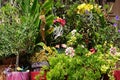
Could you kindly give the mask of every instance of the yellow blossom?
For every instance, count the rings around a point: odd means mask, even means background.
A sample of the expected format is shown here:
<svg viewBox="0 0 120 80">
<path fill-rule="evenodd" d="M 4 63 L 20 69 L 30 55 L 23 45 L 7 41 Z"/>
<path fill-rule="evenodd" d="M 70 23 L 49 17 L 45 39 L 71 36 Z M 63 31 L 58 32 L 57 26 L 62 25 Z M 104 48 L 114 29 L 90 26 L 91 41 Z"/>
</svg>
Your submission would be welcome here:
<svg viewBox="0 0 120 80">
<path fill-rule="evenodd" d="M 77 14 L 85 14 L 86 11 L 90 12 L 91 11 L 94 9 L 96 10 L 96 12 L 100 13 L 101 12 L 100 5 L 99 7 L 96 3 L 95 5 L 83 3 L 83 4 L 78 5 L 77 10 Z"/>
</svg>

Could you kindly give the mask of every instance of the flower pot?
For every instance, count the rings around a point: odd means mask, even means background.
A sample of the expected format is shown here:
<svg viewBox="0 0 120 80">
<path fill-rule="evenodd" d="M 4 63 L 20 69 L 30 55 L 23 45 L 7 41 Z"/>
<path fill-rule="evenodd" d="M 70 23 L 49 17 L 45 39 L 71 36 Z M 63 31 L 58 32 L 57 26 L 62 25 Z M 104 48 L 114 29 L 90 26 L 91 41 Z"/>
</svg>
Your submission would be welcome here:
<svg viewBox="0 0 120 80">
<path fill-rule="evenodd" d="M 39 72 L 32 72 L 30 73 L 31 75 L 31 80 L 36 80 L 35 77 L 41 73 Z M 40 77 L 40 80 L 46 80 L 46 71 L 44 75 Z"/>
<path fill-rule="evenodd" d="M 115 80 L 120 80 L 120 70 L 115 70 L 114 73 Z"/>
<path fill-rule="evenodd" d="M 29 80 L 29 72 L 9 72 L 6 76 L 6 80 Z"/>
</svg>

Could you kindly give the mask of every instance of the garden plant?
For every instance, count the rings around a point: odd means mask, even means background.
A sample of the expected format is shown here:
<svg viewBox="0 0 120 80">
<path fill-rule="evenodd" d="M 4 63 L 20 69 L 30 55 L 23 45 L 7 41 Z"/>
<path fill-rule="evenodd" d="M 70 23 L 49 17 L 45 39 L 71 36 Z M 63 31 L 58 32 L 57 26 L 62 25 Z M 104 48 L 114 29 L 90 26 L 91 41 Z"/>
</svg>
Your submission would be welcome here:
<svg viewBox="0 0 120 80">
<path fill-rule="evenodd" d="M 40 74 L 35 79 L 39 80 L 42 75 L 46 73 L 46 76 L 47 80 L 101 80 L 105 78 L 107 76 L 110 80 L 114 80 L 114 76 L 113 75 L 116 68 L 116 63 L 119 59 L 120 58 L 119 49 L 119 45 L 114 43 L 119 40 L 119 36 L 120 32 L 119 25 L 120 17 L 116 15 L 116 17 L 112 19 L 114 20 L 109 21 L 106 16 L 107 12 L 104 11 L 103 6 L 99 5 L 93 0 L 80 0 L 82 1 L 74 0 L 57 0 L 59 1 L 53 0 L 15 0 L 13 4 L 7 3 L 3 6 L 0 9 L 0 58 L 3 58 L 12 54 L 18 55 L 17 56 L 16 66 L 19 66 L 19 55 L 24 54 L 22 53 L 28 54 L 32 55 L 31 56 L 29 60 L 32 63 L 30 64 L 39 62 L 46 61 L 50 64 L 45 66 L 43 66 L 40 70 Z"/>
</svg>

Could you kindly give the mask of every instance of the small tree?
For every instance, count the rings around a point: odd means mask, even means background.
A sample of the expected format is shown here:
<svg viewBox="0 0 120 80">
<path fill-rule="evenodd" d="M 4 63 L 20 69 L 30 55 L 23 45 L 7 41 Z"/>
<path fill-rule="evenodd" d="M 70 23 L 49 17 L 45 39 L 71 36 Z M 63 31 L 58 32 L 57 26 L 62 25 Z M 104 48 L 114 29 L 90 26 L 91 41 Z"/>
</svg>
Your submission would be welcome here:
<svg viewBox="0 0 120 80">
<path fill-rule="evenodd" d="M 6 56 L 8 56 L 12 54 L 16 54 L 17 56 L 16 62 L 16 66 L 18 66 L 19 58 L 19 53 L 23 52 L 24 51 L 28 53 L 30 53 L 32 51 L 35 44 L 36 37 L 38 32 L 39 21 L 40 21 L 38 16 L 37 15 L 39 14 L 30 15 L 30 11 L 26 9 L 31 9 L 29 8 L 25 8 L 27 7 L 31 7 L 29 6 L 31 5 L 24 6 L 24 8 L 29 12 L 24 12 L 22 8 L 17 6 L 18 7 L 12 6 L 12 5 L 8 3 L 9 4 L 7 4 L 3 7 L 0 9 L 0 18 L 1 22 L 0 27 L 0 34 L 1 32 L 0 37 L 1 37 L 0 40 L 1 41 L 0 44 L 0 55 L 1 57 Z M 36 10 L 36 7 L 34 7 L 37 13 L 38 12 L 40 12 Z M 34 4 L 34 5 L 30 6 L 32 7 L 38 4 Z M 36 18 L 34 17 L 37 16 Z"/>
</svg>

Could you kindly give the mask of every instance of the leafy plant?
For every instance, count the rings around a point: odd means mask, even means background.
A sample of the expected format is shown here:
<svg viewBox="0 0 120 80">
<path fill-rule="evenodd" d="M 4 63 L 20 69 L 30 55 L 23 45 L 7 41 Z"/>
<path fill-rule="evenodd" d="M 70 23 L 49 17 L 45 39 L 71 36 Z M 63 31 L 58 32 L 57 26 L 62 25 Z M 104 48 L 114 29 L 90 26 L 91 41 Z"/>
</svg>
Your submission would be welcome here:
<svg viewBox="0 0 120 80">
<path fill-rule="evenodd" d="M 38 7 L 34 7 L 34 12 L 37 11 L 36 14 L 34 14 L 30 15 L 31 12 L 29 10 L 25 10 L 28 12 L 24 12 L 24 10 L 20 7 L 24 7 L 22 5 L 20 6 L 14 6 L 8 3 L 9 4 L 7 4 L 1 8 L 1 12 L 0 16 L 1 22 L 0 27 L 1 32 L 0 37 L 1 35 L 0 41 L 1 39 L 0 45 L 1 43 L 0 48 L 0 53 L 1 57 L 3 57 L 8 56 L 12 54 L 19 55 L 21 53 L 31 53 L 33 50 L 38 32 L 39 22 L 40 22 L 38 13 L 39 13 Z M 39 4 L 37 3 L 33 5 L 28 5 L 23 8 L 29 9 L 27 8 L 28 6 L 31 8 L 28 8 L 31 10 L 33 6 Z M 28 0 L 27 0 L 28 2 L 30 1 Z M 32 2 L 35 3 L 35 2 L 36 1 Z"/>
<path fill-rule="evenodd" d="M 68 21 L 70 21 L 72 21 L 72 23 L 74 23 L 72 27 L 74 27 L 71 29 L 76 29 L 83 37 L 82 41 L 86 43 L 87 48 L 89 49 L 93 47 L 98 44 L 104 44 L 107 40 L 107 43 L 111 43 L 111 42 L 113 43 L 118 36 L 119 32 L 118 34 L 118 29 L 115 27 L 114 27 L 112 23 L 111 23 L 105 18 L 103 13 L 102 10 L 99 5 L 92 2 L 93 3 L 83 3 L 79 5 L 80 4 L 76 4 L 72 6 L 71 7 L 67 12 L 67 17 L 66 17 Z M 67 25 L 71 25 L 72 24 L 68 22 Z"/>
<path fill-rule="evenodd" d="M 72 57 L 68 56 L 63 53 L 64 54 L 56 54 L 56 56 L 50 57 L 49 56 L 49 61 L 50 67 L 46 70 L 50 70 L 47 73 L 47 79 L 50 80 L 54 79 L 57 80 L 57 79 L 62 80 L 88 80 L 86 79 L 93 80 L 100 80 L 101 77 L 103 77 L 102 74 L 106 74 L 106 73 L 110 75 L 108 76 L 113 76 L 111 71 L 114 70 L 115 62 L 119 59 L 115 56 L 114 56 L 107 51 L 106 53 L 101 53 L 100 47 L 98 47 L 98 52 L 97 52 L 93 54 L 90 52 L 86 50 L 88 49 L 81 51 L 82 46 L 81 48 L 80 44 L 75 50 L 75 55 Z M 103 47 L 102 49 L 104 49 Z M 81 54 L 82 52 L 82 56 Z"/>
</svg>

